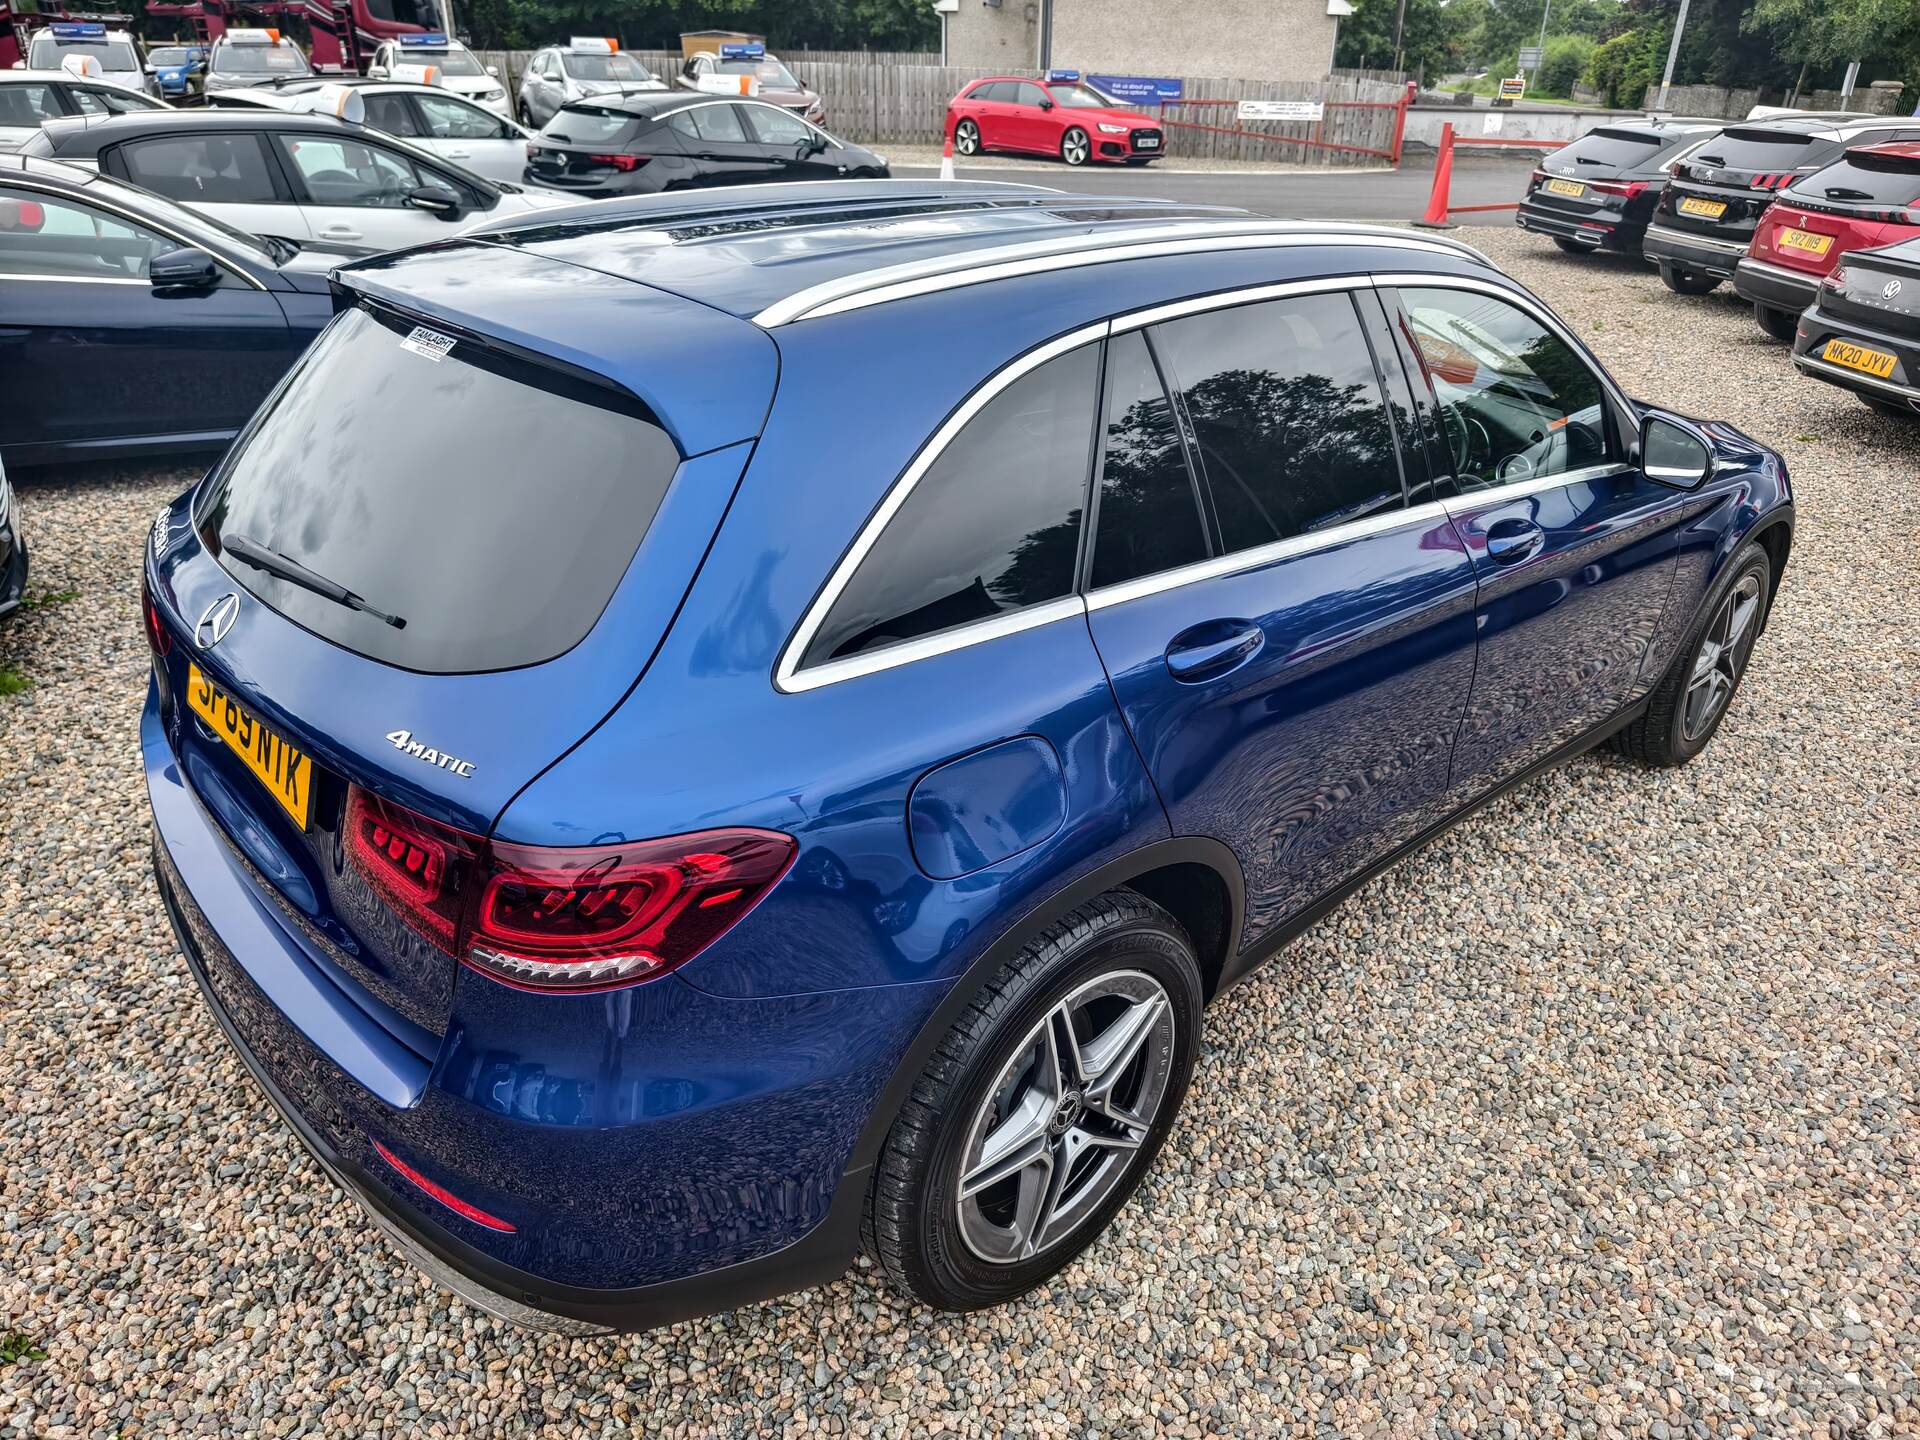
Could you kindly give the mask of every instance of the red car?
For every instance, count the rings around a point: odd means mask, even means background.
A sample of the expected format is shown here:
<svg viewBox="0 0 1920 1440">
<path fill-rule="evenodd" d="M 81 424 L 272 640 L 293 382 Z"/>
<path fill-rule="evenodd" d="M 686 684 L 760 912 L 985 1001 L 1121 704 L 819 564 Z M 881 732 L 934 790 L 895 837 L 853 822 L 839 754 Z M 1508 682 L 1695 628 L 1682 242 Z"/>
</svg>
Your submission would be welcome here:
<svg viewBox="0 0 1920 1440">
<path fill-rule="evenodd" d="M 1738 262 L 1733 281 L 1737 293 L 1752 303 L 1756 320 L 1773 338 L 1792 343 L 1801 312 L 1814 301 L 1820 283 L 1846 252 L 1889 245 L 1920 236 L 1920 142 L 1903 141 L 1847 150 L 1840 160 L 1785 187 L 1762 215 L 1746 256 Z"/>
<path fill-rule="evenodd" d="M 1099 161 L 1144 165 L 1161 155 L 1165 139 L 1158 123 L 1126 108 L 1080 80 L 1077 72 L 1053 71 L 1044 82 L 1022 77 L 994 77 L 973 82 L 949 103 L 946 127 L 956 153 L 968 157 L 988 150 L 1055 155 L 1073 166 Z"/>
</svg>

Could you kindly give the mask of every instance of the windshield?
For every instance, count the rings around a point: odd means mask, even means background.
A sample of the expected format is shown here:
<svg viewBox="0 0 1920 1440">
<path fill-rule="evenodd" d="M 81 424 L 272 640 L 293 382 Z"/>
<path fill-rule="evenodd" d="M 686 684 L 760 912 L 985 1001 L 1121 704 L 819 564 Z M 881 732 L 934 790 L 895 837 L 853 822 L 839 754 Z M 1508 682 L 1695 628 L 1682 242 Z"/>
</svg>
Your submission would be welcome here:
<svg viewBox="0 0 1920 1440">
<path fill-rule="evenodd" d="M 192 52 L 184 47 L 162 47 L 148 51 L 149 64 L 155 67 L 173 67 L 188 64 L 194 58 Z"/>
<path fill-rule="evenodd" d="M 756 76 L 761 86 L 776 89 L 799 90 L 804 88 L 786 67 L 774 57 L 766 56 L 757 61 L 750 59 L 728 59 L 718 62 L 719 73 Z"/>
<path fill-rule="evenodd" d="M 229 75 L 278 75 L 311 73 L 304 56 L 291 45 L 222 45 L 214 51 L 211 68 L 214 72 Z"/>
<path fill-rule="evenodd" d="M 394 63 L 399 64 L 413 63 L 436 66 L 445 76 L 462 77 L 477 77 L 485 75 L 485 70 L 470 52 L 464 49 L 437 50 L 417 47 L 399 46 L 394 53 Z"/>
<path fill-rule="evenodd" d="M 567 74 L 576 80 L 599 81 L 647 82 L 656 79 L 639 61 L 630 55 L 622 53 L 612 55 L 562 52 L 562 64 Z"/>
<path fill-rule="evenodd" d="M 29 63 L 31 69 L 60 70 L 63 58 L 74 54 L 96 58 L 105 72 L 138 71 L 142 68 L 130 41 L 110 39 L 94 41 L 61 39 L 44 30 L 33 41 Z"/>
<path fill-rule="evenodd" d="M 359 306 L 342 313 L 314 344 L 221 471 L 200 515 L 201 535 L 217 553 L 225 536 L 239 537 L 345 587 L 404 626 L 338 604 L 234 557 L 222 560 L 231 577 L 281 614 L 335 644 L 386 663 L 429 673 L 469 673 L 537 664 L 567 651 L 591 630 L 631 562 L 680 463 L 673 441 L 637 399 L 465 339 L 438 334 L 392 312 Z"/>
<path fill-rule="evenodd" d="M 1064 108 L 1091 109 L 1113 108 L 1117 102 L 1087 86 L 1077 85 L 1054 85 L 1048 87 L 1048 93 L 1055 102 Z"/>
</svg>

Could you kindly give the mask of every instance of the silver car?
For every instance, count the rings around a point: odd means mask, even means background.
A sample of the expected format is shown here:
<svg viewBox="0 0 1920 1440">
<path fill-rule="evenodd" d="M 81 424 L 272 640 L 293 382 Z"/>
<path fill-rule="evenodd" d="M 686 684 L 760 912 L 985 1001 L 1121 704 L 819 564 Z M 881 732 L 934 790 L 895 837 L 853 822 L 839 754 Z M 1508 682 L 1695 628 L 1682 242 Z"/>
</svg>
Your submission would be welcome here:
<svg viewBox="0 0 1920 1440">
<path fill-rule="evenodd" d="M 544 127 L 565 104 L 596 95 L 668 89 L 633 55 L 620 52 L 616 41 L 602 37 L 573 37 L 566 46 L 549 46 L 535 53 L 523 74 L 518 105 L 519 121 L 530 130 Z"/>
</svg>

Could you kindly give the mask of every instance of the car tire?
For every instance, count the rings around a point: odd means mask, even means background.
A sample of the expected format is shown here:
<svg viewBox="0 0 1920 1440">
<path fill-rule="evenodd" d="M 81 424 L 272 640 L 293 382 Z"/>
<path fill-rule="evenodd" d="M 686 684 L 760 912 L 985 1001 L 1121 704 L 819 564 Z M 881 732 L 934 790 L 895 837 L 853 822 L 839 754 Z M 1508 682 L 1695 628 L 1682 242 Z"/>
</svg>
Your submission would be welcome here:
<svg viewBox="0 0 1920 1440">
<path fill-rule="evenodd" d="M 1186 932 L 1158 905 L 1128 890 L 1091 900 L 1052 925 L 994 975 L 944 1036 L 895 1119 L 874 1170 L 863 1217 L 864 1247 L 895 1286 L 931 1308 L 966 1311 L 1011 1301 L 1058 1273 L 1101 1233 L 1150 1168 L 1179 1110 L 1195 1060 L 1204 1001 L 1199 966 Z M 995 1143 L 1015 1147 L 994 1161 Z"/>
<path fill-rule="evenodd" d="M 974 121 L 967 119 L 959 122 L 955 128 L 954 147 L 956 154 L 966 158 L 980 154 L 983 148 L 980 130 Z"/>
<path fill-rule="evenodd" d="M 1659 266 L 1660 278 L 1669 290 L 1682 295 L 1695 296 L 1708 294 L 1718 287 L 1721 282 L 1717 279 L 1687 270 L 1668 261 L 1660 261 Z"/>
<path fill-rule="evenodd" d="M 536 130 L 540 128 L 534 121 L 529 107 L 523 99 L 517 107 L 519 123 L 525 128 L 531 130 Z"/>
<path fill-rule="evenodd" d="M 1091 139 L 1082 127 L 1072 126 L 1062 135 L 1060 143 L 1060 157 L 1067 165 L 1077 167 L 1087 164 L 1092 154 Z"/>
<path fill-rule="evenodd" d="M 1903 402 L 1890 400 L 1856 391 L 1860 400 L 1869 407 L 1880 414 L 1910 421 L 1918 418 L 1915 411 Z"/>
<path fill-rule="evenodd" d="M 1580 242 L 1566 237 L 1551 237 L 1555 245 L 1564 252 L 1573 255 L 1589 255 L 1595 252 L 1598 248 L 1596 244 Z"/>
<path fill-rule="evenodd" d="M 1760 328 L 1776 341 L 1791 344 L 1796 337 L 1799 317 L 1797 313 L 1755 302 L 1753 306 L 1754 317 Z"/>
<path fill-rule="evenodd" d="M 1618 752 L 1656 768 L 1687 764 L 1710 742 L 1731 705 L 1767 617 L 1771 595 L 1772 571 L 1768 555 L 1757 542 L 1749 542 L 1734 558 L 1711 591 L 1675 661 L 1654 690 L 1644 713 L 1612 738 Z M 1709 697 L 1703 687 L 1713 688 L 1711 704 L 1699 703 Z M 1729 628 L 1738 630 L 1729 643 Z"/>
</svg>

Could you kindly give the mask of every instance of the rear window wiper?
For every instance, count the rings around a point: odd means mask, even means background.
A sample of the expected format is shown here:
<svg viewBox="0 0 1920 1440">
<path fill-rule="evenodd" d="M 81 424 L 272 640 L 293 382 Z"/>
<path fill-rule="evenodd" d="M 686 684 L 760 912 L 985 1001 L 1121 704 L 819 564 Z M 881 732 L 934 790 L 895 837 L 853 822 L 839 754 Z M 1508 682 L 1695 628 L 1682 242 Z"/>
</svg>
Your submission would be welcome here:
<svg viewBox="0 0 1920 1440">
<path fill-rule="evenodd" d="M 1842 185 L 1824 187 L 1823 193 L 1826 199 L 1846 201 L 1861 201 L 1874 199 L 1869 193 L 1858 189 Z"/>
<path fill-rule="evenodd" d="M 278 552 L 272 551 L 243 535 L 222 535 L 221 548 L 243 562 L 350 609 L 367 614 L 398 630 L 407 624 L 403 618 L 383 612 L 370 605 L 359 595 Z"/>
</svg>

